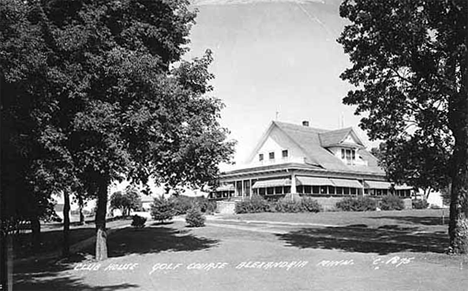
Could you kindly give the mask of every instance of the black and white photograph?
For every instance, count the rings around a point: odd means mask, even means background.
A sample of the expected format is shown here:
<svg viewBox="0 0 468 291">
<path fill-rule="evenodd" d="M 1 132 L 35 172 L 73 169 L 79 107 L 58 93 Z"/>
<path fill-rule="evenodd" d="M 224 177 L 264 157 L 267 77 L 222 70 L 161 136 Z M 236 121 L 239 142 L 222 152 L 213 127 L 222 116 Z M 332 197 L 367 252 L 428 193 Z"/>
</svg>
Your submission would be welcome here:
<svg viewBox="0 0 468 291">
<path fill-rule="evenodd" d="M 467 291 L 468 283 L 468 0 L 0 0 L 0 291 L 42 290 L 59 291 L 80 290 L 248 291 Z"/>
</svg>

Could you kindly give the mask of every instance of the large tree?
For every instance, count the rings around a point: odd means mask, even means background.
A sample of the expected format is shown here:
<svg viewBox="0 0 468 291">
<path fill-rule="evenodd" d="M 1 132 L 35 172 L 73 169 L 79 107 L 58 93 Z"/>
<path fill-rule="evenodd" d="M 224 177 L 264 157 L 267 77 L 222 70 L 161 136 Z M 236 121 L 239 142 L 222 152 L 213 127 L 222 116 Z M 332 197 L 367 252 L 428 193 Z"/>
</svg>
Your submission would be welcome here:
<svg viewBox="0 0 468 291">
<path fill-rule="evenodd" d="M 158 182 L 172 185 L 189 184 L 201 185 L 212 179 L 218 173 L 218 162 L 229 160 L 233 144 L 225 141 L 228 132 L 218 124 L 218 119 L 222 104 L 218 99 L 206 96 L 211 89 L 207 82 L 213 77 L 208 72 L 208 66 L 211 61 L 210 53 L 192 62 L 183 62 L 176 66 L 187 47 L 189 30 L 196 14 L 188 10 L 188 1 L 142 0 L 89 0 L 21 1 L 9 0 L 8 4 L 33 26 L 40 58 L 41 84 L 27 84 L 32 100 L 45 100 L 46 109 L 40 108 L 41 118 L 33 120 L 32 126 L 38 135 L 32 139 L 53 156 L 43 155 L 38 167 L 50 181 L 64 188 L 66 194 L 84 189 L 88 196 L 97 196 L 96 228 L 97 232 L 96 256 L 98 260 L 107 258 L 106 235 L 106 217 L 108 187 L 112 181 L 126 179 L 146 183 L 151 176 Z M 28 68 L 32 58 L 25 49 L 15 49 L 5 62 L 11 59 L 20 64 L 23 57 L 27 61 L 18 68 Z M 27 46 L 17 34 L 11 33 L 5 36 L 12 43 Z M 22 100 L 24 94 L 10 94 L 13 100 Z M 69 180 L 77 183 L 66 184 Z"/>
<path fill-rule="evenodd" d="M 345 27 L 338 41 L 349 55 L 352 65 L 340 77 L 357 87 L 344 98 L 344 104 L 357 105 L 355 114 L 364 114 L 360 126 L 368 132 L 371 139 L 382 139 L 395 148 L 404 148 L 412 144 L 431 150 L 450 151 L 450 157 L 447 169 L 452 184 L 451 193 L 449 230 L 450 240 L 449 252 L 454 253 L 468 253 L 468 99 L 467 95 L 468 69 L 468 36 L 467 32 L 468 4 L 467 0 L 393 0 L 385 1 L 363 0 L 343 1 L 339 14 L 351 22 Z"/>
</svg>

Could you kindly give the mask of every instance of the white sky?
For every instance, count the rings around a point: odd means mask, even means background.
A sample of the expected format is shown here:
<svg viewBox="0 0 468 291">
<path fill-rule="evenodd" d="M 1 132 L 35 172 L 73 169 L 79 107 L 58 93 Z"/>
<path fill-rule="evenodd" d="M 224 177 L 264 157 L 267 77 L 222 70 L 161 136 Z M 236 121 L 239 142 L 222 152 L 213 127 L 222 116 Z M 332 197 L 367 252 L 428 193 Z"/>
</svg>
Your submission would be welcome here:
<svg viewBox="0 0 468 291">
<path fill-rule="evenodd" d="M 215 74 L 213 95 L 223 100 L 226 106 L 222 113 L 222 125 L 231 130 L 231 138 L 238 141 L 235 160 L 238 165 L 243 163 L 278 112 L 278 121 L 300 124 L 304 120 L 308 120 L 311 127 L 330 129 L 340 128 L 342 115 L 344 120 L 344 125 L 357 128 L 360 118 L 353 115 L 354 107 L 342 105 L 342 99 L 352 87 L 339 78 L 340 73 L 350 66 L 341 46 L 336 41 L 346 22 L 338 16 L 338 0 L 329 0 L 324 4 L 319 1 L 237 0 L 194 0 L 199 12 L 196 25 L 192 29 L 190 51 L 185 57 L 201 56 L 208 47 L 213 51 L 214 61 L 209 71 Z M 358 129 L 361 138 L 367 142 L 366 134 Z"/>
</svg>

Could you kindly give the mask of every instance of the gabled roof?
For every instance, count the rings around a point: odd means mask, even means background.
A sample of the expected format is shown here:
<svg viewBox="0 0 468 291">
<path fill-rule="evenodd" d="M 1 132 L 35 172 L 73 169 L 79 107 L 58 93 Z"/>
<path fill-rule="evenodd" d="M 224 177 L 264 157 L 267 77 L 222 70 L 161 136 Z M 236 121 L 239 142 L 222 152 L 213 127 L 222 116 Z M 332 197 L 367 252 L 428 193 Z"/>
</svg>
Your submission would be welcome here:
<svg viewBox="0 0 468 291">
<path fill-rule="evenodd" d="M 352 127 L 348 127 L 348 128 L 339 129 L 337 130 L 327 131 L 319 134 L 319 135 L 321 142 L 322 147 L 327 147 L 336 146 L 342 144 L 346 138 L 350 135 L 351 135 L 358 145 L 364 147 L 364 146 L 363 142 L 362 142 L 354 131 Z"/>
<path fill-rule="evenodd" d="M 381 174 L 385 173 L 377 164 L 377 159 L 365 150 L 362 142 L 352 128 L 348 128 L 330 131 L 330 130 L 319 129 L 306 126 L 299 125 L 275 121 L 273 121 L 269 128 L 262 137 L 252 155 L 254 155 L 265 141 L 272 129 L 276 127 L 287 137 L 293 141 L 305 154 L 306 163 L 320 167 L 328 170 L 345 171 L 371 172 Z M 347 165 L 333 155 L 326 147 L 340 144 L 349 134 L 353 134 L 353 138 L 358 142 L 358 153 L 362 158 L 368 162 L 368 166 L 361 166 Z"/>
</svg>

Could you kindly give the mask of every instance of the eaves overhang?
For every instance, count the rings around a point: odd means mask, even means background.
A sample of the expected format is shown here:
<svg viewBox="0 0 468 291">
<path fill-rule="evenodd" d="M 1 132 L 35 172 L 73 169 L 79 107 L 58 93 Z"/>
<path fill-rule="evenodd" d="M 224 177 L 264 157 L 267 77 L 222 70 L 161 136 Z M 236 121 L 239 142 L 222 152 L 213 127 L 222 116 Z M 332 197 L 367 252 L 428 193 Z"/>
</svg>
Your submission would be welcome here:
<svg viewBox="0 0 468 291">
<path fill-rule="evenodd" d="M 248 178 L 274 175 L 279 173 L 279 175 L 293 172 L 298 175 L 315 175 L 325 177 L 349 177 L 363 179 L 369 179 L 382 181 L 386 181 L 386 175 L 382 173 L 348 170 L 350 171 L 330 170 L 308 164 L 290 163 L 284 163 L 286 164 L 281 164 L 262 166 L 239 169 L 221 173 L 220 179 L 224 180 L 228 180 Z"/>
</svg>

